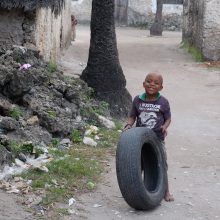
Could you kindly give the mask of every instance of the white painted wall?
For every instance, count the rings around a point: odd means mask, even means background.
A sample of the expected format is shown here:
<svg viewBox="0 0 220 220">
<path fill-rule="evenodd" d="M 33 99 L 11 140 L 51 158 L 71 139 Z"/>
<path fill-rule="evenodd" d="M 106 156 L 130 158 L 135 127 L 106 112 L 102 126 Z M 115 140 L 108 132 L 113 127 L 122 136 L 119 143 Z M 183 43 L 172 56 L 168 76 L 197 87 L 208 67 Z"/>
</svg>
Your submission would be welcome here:
<svg viewBox="0 0 220 220">
<path fill-rule="evenodd" d="M 60 58 L 61 48 L 67 47 L 70 43 L 71 29 L 71 2 L 70 0 L 66 0 L 65 8 L 63 10 L 61 14 L 56 17 L 52 12 L 51 9 L 47 9 L 43 8 L 37 10 L 36 15 L 36 29 L 35 33 L 36 45 L 37 49 L 39 49 L 41 54 L 45 60 L 50 61 L 57 62 Z"/>
<path fill-rule="evenodd" d="M 203 32 L 203 52 L 205 56 L 206 57 L 213 60 L 219 60 L 220 58 L 220 11 L 219 13 L 220 7 L 220 1 L 218 0 L 206 0 L 205 3 L 204 23 Z"/>
<path fill-rule="evenodd" d="M 149 15 L 154 14 L 156 11 L 156 0 L 130 0 L 129 3 L 128 21 L 137 22 L 133 19 L 141 19 L 137 17 L 141 17 L 142 22 L 146 22 L 146 21 Z M 89 23 L 91 18 L 91 14 L 92 0 L 76 0 L 72 1 L 72 12 L 81 23 Z M 183 10 L 183 6 L 181 5 L 164 4 L 163 9 L 164 16 L 165 15 L 170 14 L 174 14 L 182 15 Z M 140 14 L 138 15 L 140 16 L 136 17 L 132 14 Z"/>
<path fill-rule="evenodd" d="M 171 14 L 175 14 L 182 15 L 183 11 L 183 5 L 166 4 L 165 4 L 163 6 L 163 13 L 164 15 Z M 158 1 L 154 0 L 151 0 L 151 9 L 154 14 L 156 11 L 156 4 L 157 6 L 156 2 Z"/>
</svg>

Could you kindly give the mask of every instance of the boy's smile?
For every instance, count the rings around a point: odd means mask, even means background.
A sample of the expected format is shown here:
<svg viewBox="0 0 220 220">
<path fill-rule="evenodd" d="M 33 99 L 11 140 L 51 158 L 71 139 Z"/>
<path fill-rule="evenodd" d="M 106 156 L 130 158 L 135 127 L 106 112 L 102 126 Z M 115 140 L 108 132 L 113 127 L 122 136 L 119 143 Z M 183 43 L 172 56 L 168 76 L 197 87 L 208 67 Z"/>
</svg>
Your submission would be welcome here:
<svg viewBox="0 0 220 220">
<path fill-rule="evenodd" d="M 162 87 L 163 80 L 161 75 L 155 73 L 151 73 L 149 74 L 148 74 L 144 82 L 143 81 L 143 85 L 145 89 L 145 91 L 149 98 L 155 98 L 157 96 L 158 92 L 162 90 L 163 86 Z"/>
</svg>

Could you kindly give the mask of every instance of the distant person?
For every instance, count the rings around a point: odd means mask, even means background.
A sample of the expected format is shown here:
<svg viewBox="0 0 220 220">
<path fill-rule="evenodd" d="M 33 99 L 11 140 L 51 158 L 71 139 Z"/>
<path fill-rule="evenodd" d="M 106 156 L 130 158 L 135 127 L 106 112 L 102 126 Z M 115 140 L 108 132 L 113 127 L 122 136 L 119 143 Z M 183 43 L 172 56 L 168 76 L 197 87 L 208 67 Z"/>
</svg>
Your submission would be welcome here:
<svg viewBox="0 0 220 220">
<path fill-rule="evenodd" d="M 76 26 L 78 22 L 77 21 L 77 20 L 74 15 L 71 15 L 71 26 L 72 30 L 71 35 L 71 41 L 75 41 L 76 37 Z"/>
<path fill-rule="evenodd" d="M 171 122 L 171 115 L 170 106 L 168 100 L 159 93 L 163 88 L 163 79 L 161 75 L 156 73 L 150 73 L 146 76 L 143 86 L 146 92 L 141 95 L 139 95 L 134 98 L 127 122 L 124 128 L 124 131 L 131 128 L 135 122 L 137 127 L 147 127 L 155 132 L 158 138 L 162 144 L 165 155 L 167 170 L 168 168 L 167 163 L 167 159 L 165 145 L 164 141 L 167 134 L 167 129 Z M 168 180 L 167 176 L 167 184 L 166 191 L 164 197 L 165 201 L 174 201 L 174 197 L 170 194 Z"/>
</svg>

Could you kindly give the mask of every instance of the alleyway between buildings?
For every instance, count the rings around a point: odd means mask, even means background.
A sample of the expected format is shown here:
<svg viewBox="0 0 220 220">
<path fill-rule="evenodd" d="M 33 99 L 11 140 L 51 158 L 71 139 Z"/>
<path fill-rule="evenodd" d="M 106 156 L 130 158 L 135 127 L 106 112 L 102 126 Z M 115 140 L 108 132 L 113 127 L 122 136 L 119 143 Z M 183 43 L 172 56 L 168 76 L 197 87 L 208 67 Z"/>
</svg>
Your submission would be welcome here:
<svg viewBox="0 0 220 220">
<path fill-rule="evenodd" d="M 190 220 L 194 219 L 209 220 L 220 219 L 219 206 L 220 208 L 220 151 L 219 147 L 220 141 L 220 70 L 207 68 L 200 64 L 194 62 L 191 56 L 184 50 L 180 48 L 181 36 L 181 32 L 164 32 L 162 37 L 149 37 L 149 31 L 123 27 L 116 30 L 120 62 L 127 81 L 127 87 L 132 97 L 143 92 L 142 83 L 147 73 L 153 71 L 160 72 L 164 78 L 164 88 L 161 93 L 170 100 L 172 115 L 172 123 L 169 129 L 166 144 L 168 156 L 170 188 L 176 200 L 171 203 L 162 202 L 161 206 L 151 211 L 135 211 L 127 205 L 122 197 L 118 187 L 115 170 L 115 155 L 109 155 L 109 162 L 106 173 L 103 176 L 103 182 L 99 185 L 94 193 L 85 194 L 77 198 L 76 209 L 76 213 L 71 216 L 67 216 L 63 219 L 74 220 L 86 219 L 91 220 L 115 220 L 119 219 L 126 220 L 140 220 L 144 219 L 159 220 L 161 219 L 166 220 Z M 77 25 L 76 39 L 67 51 L 63 54 L 61 63 L 63 71 L 67 74 L 77 77 L 85 67 L 87 60 L 89 47 L 90 33 L 89 26 L 83 26 Z M 22 207 L 18 207 L 15 202 L 17 197 L 1 192 L 0 197 L 0 219 L 3 220 L 35 219 L 30 214 L 24 211 Z"/>
</svg>

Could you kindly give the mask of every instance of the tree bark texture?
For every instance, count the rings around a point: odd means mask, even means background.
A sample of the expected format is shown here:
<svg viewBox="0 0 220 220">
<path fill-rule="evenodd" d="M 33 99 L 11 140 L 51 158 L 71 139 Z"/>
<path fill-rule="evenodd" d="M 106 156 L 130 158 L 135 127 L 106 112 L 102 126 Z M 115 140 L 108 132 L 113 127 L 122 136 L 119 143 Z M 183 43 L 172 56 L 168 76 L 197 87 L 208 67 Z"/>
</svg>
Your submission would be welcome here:
<svg viewBox="0 0 220 220">
<path fill-rule="evenodd" d="M 162 36 L 163 29 L 162 18 L 163 2 L 163 0 L 157 0 L 157 6 L 155 18 L 154 22 L 150 29 L 150 35 L 161 36 Z"/>
<path fill-rule="evenodd" d="M 93 0 L 92 2 L 91 31 L 90 45 L 88 62 L 86 67 L 82 73 L 81 78 L 87 82 L 88 86 L 92 87 L 95 91 L 98 99 L 108 102 L 110 105 L 110 109 L 113 116 L 127 116 L 131 103 L 131 97 L 126 88 L 126 81 L 119 61 L 118 54 L 116 38 L 114 19 L 114 0 Z"/>
</svg>

